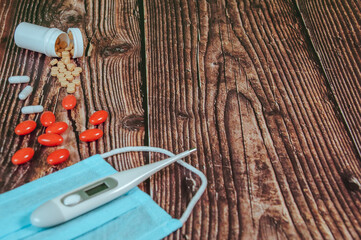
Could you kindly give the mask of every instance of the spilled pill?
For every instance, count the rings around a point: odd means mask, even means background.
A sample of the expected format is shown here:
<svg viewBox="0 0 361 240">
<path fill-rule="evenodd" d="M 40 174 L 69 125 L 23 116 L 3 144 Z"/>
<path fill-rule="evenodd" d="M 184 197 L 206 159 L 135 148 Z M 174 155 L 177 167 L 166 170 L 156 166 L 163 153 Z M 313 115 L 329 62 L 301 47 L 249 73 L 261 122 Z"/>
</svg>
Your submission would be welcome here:
<svg viewBox="0 0 361 240">
<path fill-rule="evenodd" d="M 27 120 L 27 121 L 22 122 L 17 125 L 15 129 L 15 133 L 18 135 L 25 135 L 31 133 L 36 127 L 36 122 L 31 120 Z"/>
<path fill-rule="evenodd" d="M 19 150 L 13 155 L 12 159 L 12 163 L 16 165 L 22 164 L 28 162 L 34 155 L 34 150 L 31 148 L 24 148 Z"/>
<path fill-rule="evenodd" d="M 30 106 L 26 106 L 21 109 L 21 112 L 24 114 L 29 114 L 43 112 L 44 108 L 43 110 L 43 106 L 39 105 L 32 105 Z"/>
<path fill-rule="evenodd" d="M 83 132 L 79 135 L 79 139 L 84 142 L 89 142 L 97 140 L 103 136 L 103 131 L 100 129 L 90 129 Z"/>
<path fill-rule="evenodd" d="M 58 63 L 58 60 L 57 59 L 53 59 L 50 63 L 50 65 L 54 66 L 54 65 Z"/>
<path fill-rule="evenodd" d="M 33 87 L 32 87 L 28 85 L 29 86 L 27 86 L 20 92 L 18 97 L 19 97 L 20 100 L 24 100 L 30 95 L 33 90 Z"/>
<path fill-rule="evenodd" d="M 9 83 L 13 84 L 16 83 L 26 83 L 30 81 L 30 77 L 28 76 L 12 76 L 8 78 Z"/>
<path fill-rule="evenodd" d="M 72 95 L 67 95 L 62 101 L 62 105 L 66 110 L 70 110 L 74 108 L 76 104 L 76 98 Z"/>
<path fill-rule="evenodd" d="M 48 111 L 43 112 L 40 118 L 40 121 L 43 126 L 47 127 L 54 123 L 55 121 L 55 116 L 52 112 Z"/>
<path fill-rule="evenodd" d="M 52 124 L 48 127 L 47 126 L 46 133 L 51 134 L 51 133 L 56 134 L 63 134 L 61 133 L 65 132 L 68 127 L 67 123 L 63 122 L 56 122 Z"/>
<path fill-rule="evenodd" d="M 82 72 L 82 68 L 80 67 L 76 67 L 75 66 L 74 71 L 80 72 L 81 73 Z"/>
<path fill-rule="evenodd" d="M 43 134 L 38 137 L 38 142 L 43 145 L 48 146 L 56 146 L 62 144 L 63 140 L 62 136 L 61 136 L 57 134 Z"/>
<path fill-rule="evenodd" d="M 97 112 L 93 113 L 89 119 L 89 122 L 93 125 L 98 125 L 102 123 L 107 119 L 108 115 L 107 111 L 103 110 L 99 110 L 101 111 L 95 111 Z"/>
<path fill-rule="evenodd" d="M 47 158 L 47 163 L 53 165 L 59 164 L 67 160 L 69 156 L 69 151 L 66 149 L 58 149 L 50 154 Z"/>
</svg>

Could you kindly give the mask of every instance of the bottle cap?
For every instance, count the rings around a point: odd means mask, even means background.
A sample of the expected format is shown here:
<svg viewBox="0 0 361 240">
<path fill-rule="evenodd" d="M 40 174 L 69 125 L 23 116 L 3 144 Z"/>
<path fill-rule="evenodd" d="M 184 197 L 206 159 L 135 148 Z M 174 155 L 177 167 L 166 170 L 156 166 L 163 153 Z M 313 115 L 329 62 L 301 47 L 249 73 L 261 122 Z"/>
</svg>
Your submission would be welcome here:
<svg viewBox="0 0 361 240">
<path fill-rule="evenodd" d="M 82 57 L 84 52 L 84 45 L 82 34 L 79 28 L 69 28 L 67 32 L 69 36 L 70 40 L 70 42 L 72 42 L 74 46 L 74 51 L 73 58 L 75 58 Z"/>
</svg>

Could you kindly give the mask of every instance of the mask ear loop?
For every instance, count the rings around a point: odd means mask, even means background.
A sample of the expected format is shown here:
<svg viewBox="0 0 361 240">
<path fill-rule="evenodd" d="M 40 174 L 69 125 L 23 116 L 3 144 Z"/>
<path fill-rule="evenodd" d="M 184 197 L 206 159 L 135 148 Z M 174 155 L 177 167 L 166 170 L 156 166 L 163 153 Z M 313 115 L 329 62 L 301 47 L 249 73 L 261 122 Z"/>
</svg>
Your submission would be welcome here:
<svg viewBox="0 0 361 240">
<path fill-rule="evenodd" d="M 181 160 L 178 160 L 177 163 L 186 168 L 198 176 L 201 180 L 201 185 L 196 193 L 189 203 L 186 209 L 182 215 L 179 219 L 182 223 L 183 225 L 189 217 L 194 207 L 202 195 L 206 188 L 207 184 L 207 180 L 204 174 L 200 171 L 189 164 Z M 106 158 L 112 156 L 116 154 L 128 152 L 137 151 L 155 152 L 164 154 L 169 156 L 170 157 L 174 156 L 176 155 L 167 150 L 161 148 L 144 146 L 138 146 L 136 147 L 126 147 L 115 149 L 100 155 L 102 158 Z"/>
</svg>

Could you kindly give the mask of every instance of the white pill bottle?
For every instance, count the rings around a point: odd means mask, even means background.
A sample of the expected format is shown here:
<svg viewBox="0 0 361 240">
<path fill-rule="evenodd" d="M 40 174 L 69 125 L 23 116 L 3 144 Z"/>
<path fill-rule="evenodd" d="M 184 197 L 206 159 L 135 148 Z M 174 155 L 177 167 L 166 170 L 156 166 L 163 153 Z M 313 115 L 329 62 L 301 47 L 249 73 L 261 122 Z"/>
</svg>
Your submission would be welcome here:
<svg viewBox="0 0 361 240">
<path fill-rule="evenodd" d="M 82 57 L 84 51 L 83 40 L 81 32 L 78 28 L 69 28 L 67 33 L 72 33 L 73 39 L 69 38 L 68 34 L 56 28 L 49 28 L 29 23 L 23 22 L 16 27 L 14 36 L 15 44 L 19 47 L 42 53 L 50 57 L 58 57 L 55 48 L 56 42 L 58 38 L 62 41 L 66 42 L 69 46 L 69 42 L 73 42 L 74 46 L 74 53 L 73 58 Z"/>
</svg>

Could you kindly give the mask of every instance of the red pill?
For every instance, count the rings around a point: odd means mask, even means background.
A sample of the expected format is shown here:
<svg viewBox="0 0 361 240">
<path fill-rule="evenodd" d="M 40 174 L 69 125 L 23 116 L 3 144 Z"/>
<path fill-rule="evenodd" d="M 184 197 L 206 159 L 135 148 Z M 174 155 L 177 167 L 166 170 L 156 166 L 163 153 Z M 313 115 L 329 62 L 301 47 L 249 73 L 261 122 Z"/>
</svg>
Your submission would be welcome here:
<svg viewBox="0 0 361 240">
<path fill-rule="evenodd" d="M 61 134 L 66 131 L 66 130 L 68 127 L 67 123 L 63 122 L 56 122 L 50 125 L 50 126 L 46 128 L 46 133 L 51 134 L 51 133 L 56 134 Z"/>
<path fill-rule="evenodd" d="M 18 124 L 15 129 L 15 133 L 18 135 L 25 135 L 31 133 L 36 127 L 36 122 L 31 120 L 28 120 Z"/>
<path fill-rule="evenodd" d="M 47 127 L 54 123 L 55 121 L 55 116 L 52 112 L 48 111 L 46 111 L 41 115 L 40 120 L 41 124 L 46 127 Z"/>
<path fill-rule="evenodd" d="M 34 155 L 34 150 L 31 148 L 24 148 L 19 150 L 13 155 L 12 159 L 12 163 L 16 165 L 22 164 L 28 162 Z"/>
<path fill-rule="evenodd" d="M 76 98 L 72 95 L 67 95 L 62 101 L 62 105 L 66 110 L 70 110 L 74 108 L 76 105 Z"/>
<path fill-rule="evenodd" d="M 89 122 L 93 125 L 98 125 L 102 123 L 107 119 L 108 115 L 107 111 L 103 110 L 99 110 L 101 111 L 98 111 L 92 114 L 89 120 Z"/>
<path fill-rule="evenodd" d="M 43 145 L 48 146 L 56 146 L 62 144 L 63 140 L 62 136 L 61 136 L 57 134 L 43 134 L 38 137 L 38 142 Z"/>
<path fill-rule="evenodd" d="M 90 129 L 81 133 L 79 137 L 81 141 L 85 142 L 89 142 L 97 140 L 103 136 L 103 131 L 100 129 Z"/>
<path fill-rule="evenodd" d="M 54 165 L 59 164 L 67 160 L 69 156 L 69 151 L 66 149 L 58 149 L 50 154 L 47 158 L 48 165 L 49 164 Z"/>
</svg>

